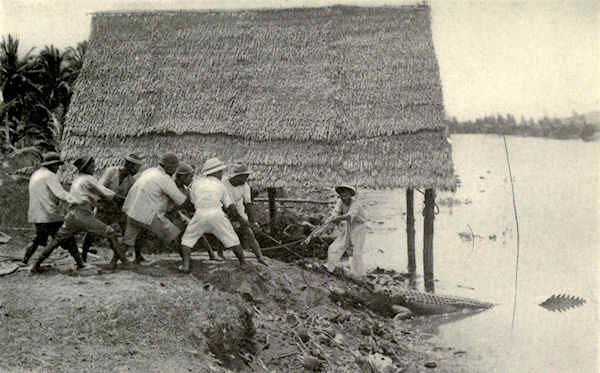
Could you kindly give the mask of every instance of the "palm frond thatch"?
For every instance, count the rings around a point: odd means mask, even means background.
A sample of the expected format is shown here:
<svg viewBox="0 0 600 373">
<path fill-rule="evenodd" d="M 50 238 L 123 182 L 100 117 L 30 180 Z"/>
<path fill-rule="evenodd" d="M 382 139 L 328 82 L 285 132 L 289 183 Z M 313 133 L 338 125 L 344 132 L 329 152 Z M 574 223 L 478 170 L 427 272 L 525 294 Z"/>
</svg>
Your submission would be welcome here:
<svg viewBox="0 0 600 373">
<path fill-rule="evenodd" d="M 96 145 L 114 146 L 124 151 L 161 152 L 173 149 L 189 162 L 199 164 L 209 157 L 217 155 L 227 161 L 245 161 L 255 169 L 262 169 L 267 180 L 282 179 L 286 185 L 313 183 L 325 184 L 353 180 L 363 186 L 411 186 L 453 189 L 455 185 L 450 147 L 445 140 L 444 113 L 440 78 L 431 36 L 429 7 L 413 6 L 371 8 L 335 6 L 334 7 L 240 11 L 98 13 L 94 15 L 86 61 L 76 83 L 65 125 L 65 156 L 74 159 L 84 148 L 103 159 L 106 165 L 118 162 L 119 152 Z"/>
</svg>

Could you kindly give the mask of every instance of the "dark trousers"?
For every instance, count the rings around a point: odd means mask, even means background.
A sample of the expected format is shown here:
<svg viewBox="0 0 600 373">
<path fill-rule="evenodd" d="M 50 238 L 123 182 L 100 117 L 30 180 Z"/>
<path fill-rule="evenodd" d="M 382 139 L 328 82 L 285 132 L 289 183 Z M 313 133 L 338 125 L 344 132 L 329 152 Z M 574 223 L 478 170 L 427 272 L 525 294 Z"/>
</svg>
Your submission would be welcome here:
<svg viewBox="0 0 600 373">
<path fill-rule="evenodd" d="M 35 236 L 32 243 L 27 248 L 22 262 L 27 263 L 34 254 L 39 246 L 43 246 L 47 245 L 49 236 L 50 237 L 54 238 L 63 224 L 63 221 L 44 223 L 35 223 Z M 77 247 L 75 239 L 72 236 L 71 239 L 65 240 L 60 246 L 71 254 L 73 250 L 77 251 Z"/>
<path fill-rule="evenodd" d="M 126 219 L 125 215 L 117 208 L 105 208 L 101 205 L 98 209 L 95 215 L 95 218 L 104 223 L 108 225 L 112 225 L 116 223 L 120 226 L 121 232 L 125 232 Z M 87 255 L 92 245 L 98 237 L 90 232 L 86 232 L 83 239 L 82 248 L 82 254 L 81 254 L 83 261 L 87 261 Z"/>
<path fill-rule="evenodd" d="M 111 248 L 116 252 L 118 256 L 122 257 L 122 254 L 118 251 L 119 249 L 115 244 L 115 234 L 110 227 L 94 217 L 91 211 L 87 208 L 83 206 L 72 206 L 65 218 L 64 224 L 61 226 L 53 240 L 44 250 L 36 262 L 34 268 L 38 269 L 42 262 L 49 257 L 55 248 L 62 245 L 70 240 L 74 240 L 74 235 L 80 232 L 89 232 L 99 236 L 105 237 L 111 239 Z M 79 253 L 76 248 L 72 254 L 78 268 L 82 268 L 84 265 Z"/>
</svg>

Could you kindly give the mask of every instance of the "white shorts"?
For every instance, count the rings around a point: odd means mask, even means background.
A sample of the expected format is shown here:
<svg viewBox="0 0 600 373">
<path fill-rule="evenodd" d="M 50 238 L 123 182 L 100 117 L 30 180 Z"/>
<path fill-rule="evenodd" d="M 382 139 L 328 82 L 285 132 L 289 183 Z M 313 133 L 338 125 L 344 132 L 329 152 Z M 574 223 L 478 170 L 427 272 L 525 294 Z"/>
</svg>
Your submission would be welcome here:
<svg viewBox="0 0 600 373">
<path fill-rule="evenodd" d="M 181 244 L 188 247 L 193 247 L 202 236 L 206 233 L 211 233 L 218 239 L 219 239 L 225 248 L 230 248 L 234 246 L 240 245 L 239 239 L 231 223 L 221 209 L 216 209 L 206 212 L 196 212 L 190 222 L 187 226 L 182 238 Z"/>
</svg>

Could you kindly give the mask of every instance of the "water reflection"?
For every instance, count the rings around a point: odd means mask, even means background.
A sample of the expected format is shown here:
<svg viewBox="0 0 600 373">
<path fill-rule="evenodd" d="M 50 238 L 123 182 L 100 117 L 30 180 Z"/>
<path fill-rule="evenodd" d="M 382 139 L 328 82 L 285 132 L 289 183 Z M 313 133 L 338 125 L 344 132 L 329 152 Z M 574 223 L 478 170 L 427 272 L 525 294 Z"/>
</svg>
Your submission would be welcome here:
<svg viewBox="0 0 600 373">
<path fill-rule="evenodd" d="M 513 372 L 556 372 L 595 371 L 597 367 L 597 349 L 599 318 L 597 291 L 598 287 L 598 248 L 600 244 L 600 201 L 597 197 L 600 190 L 600 143 L 508 137 L 521 234 L 516 323 L 511 335 L 511 323 L 514 291 L 516 242 L 510 185 L 507 175 L 502 138 L 495 136 L 461 135 L 453 137 L 453 156 L 456 172 L 461 176 L 462 184 L 457 192 L 437 195 L 441 213 L 435 217 L 434 244 L 435 289 L 441 293 L 474 298 L 499 304 L 491 310 L 456 320 L 440 323 L 434 331 L 447 343 L 488 357 L 482 364 L 488 371 Z M 405 190 L 366 192 L 362 198 L 378 201 L 367 212 L 374 223 L 365 245 L 372 250 L 367 264 L 404 272 L 407 267 L 405 220 Z M 423 205 L 422 194 L 415 193 L 415 216 L 417 274 L 409 281 L 414 289 L 423 290 L 422 266 L 423 222 L 420 212 Z M 554 294 L 570 294 L 588 300 L 583 306 L 564 312 L 548 312 L 538 305 Z"/>
</svg>

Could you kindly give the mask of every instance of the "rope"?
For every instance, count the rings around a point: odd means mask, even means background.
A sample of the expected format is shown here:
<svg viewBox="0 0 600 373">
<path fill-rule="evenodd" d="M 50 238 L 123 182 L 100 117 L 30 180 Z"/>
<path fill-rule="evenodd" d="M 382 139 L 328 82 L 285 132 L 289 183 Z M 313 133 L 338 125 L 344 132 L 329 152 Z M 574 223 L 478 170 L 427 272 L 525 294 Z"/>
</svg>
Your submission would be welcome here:
<svg viewBox="0 0 600 373">
<path fill-rule="evenodd" d="M 283 244 L 275 246 L 263 248 L 261 248 L 261 251 L 268 251 L 277 249 L 284 248 L 288 251 L 297 256 L 300 258 L 304 258 L 303 257 L 289 250 L 287 250 L 287 247 L 296 245 L 301 243 L 306 240 L 305 239 L 302 239 L 298 240 Z"/>
</svg>

